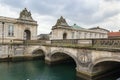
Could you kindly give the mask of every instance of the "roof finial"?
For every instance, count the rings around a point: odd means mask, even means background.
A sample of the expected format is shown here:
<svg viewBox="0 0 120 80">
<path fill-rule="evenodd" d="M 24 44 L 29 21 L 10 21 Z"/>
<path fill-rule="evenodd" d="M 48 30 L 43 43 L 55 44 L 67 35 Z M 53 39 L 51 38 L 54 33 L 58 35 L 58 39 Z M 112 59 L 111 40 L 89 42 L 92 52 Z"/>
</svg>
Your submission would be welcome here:
<svg viewBox="0 0 120 80">
<path fill-rule="evenodd" d="M 24 9 L 25 10 L 27 10 L 26 6 Z"/>
<path fill-rule="evenodd" d="M 70 27 L 67 23 L 65 19 L 61 16 L 57 21 L 55 25 L 55 27 L 54 25 L 52 29 L 57 27 L 57 26 Z"/>
<path fill-rule="evenodd" d="M 60 19 L 64 19 L 62 15 L 60 18 Z"/>
</svg>

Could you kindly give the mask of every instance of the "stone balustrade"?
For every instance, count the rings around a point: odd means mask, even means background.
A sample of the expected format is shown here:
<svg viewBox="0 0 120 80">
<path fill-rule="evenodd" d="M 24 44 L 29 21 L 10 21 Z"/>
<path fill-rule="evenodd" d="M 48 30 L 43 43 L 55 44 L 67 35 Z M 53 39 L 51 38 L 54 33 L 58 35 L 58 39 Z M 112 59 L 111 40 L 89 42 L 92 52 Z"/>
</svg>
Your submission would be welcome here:
<svg viewBox="0 0 120 80">
<path fill-rule="evenodd" d="M 68 39 L 64 40 L 51 40 L 51 44 L 57 45 L 68 46 L 92 46 L 92 40 L 86 39 L 87 40 L 79 39 Z"/>
<path fill-rule="evenodd" d="M 7 44 L 5 45 L 10 44 L 21 44 L 26 45 L 24 44 L 33 45 L 49 45 L 64 46 L 81 46 L 88 47 L 89 46 L 97 48 L 99 47 L 100 49 L 100 47 L 103 48 L 119 48 L 120 46 L 120 39 L 73 39 L 59 40 L 26 40 L 14 39 L 12 40 L 8 39 L 4 39 L 4 40 L 3 42 L 1 38 L 0 40 L 0 44 Z"/>
<path fill-rule="evenodd" d="M 36 45 L 39 44 L 37 45 L 43 44 L 47 44 L 46 41 L 47 40 L 24 40 L 24 44 L 27 44 L 30 45 L 28 44 L 32 45 Z"/>
<path fill-rule="evenodd" d="M 81 46 L 88 47 L 89 46 L 95 48 L 106 48 L 115 49 L 119 49 L 120 47 L 120 39 L 114 39 L 116 38 L 112 39 L 77 39 L 71 40 L 73 39 L 61 40 L 53 40 L 52 39 L 51 44 L 62 45 L 66 45 L 67 44 L 68 45 L 69 43 L 69 46 L 74 45 L 77 46 Z M 71 44 L 72 45 L 70 45 L 70 44 Z"/>
<path fill-rule="evenodd" d="M 92 45 L 95 47 L 102 47 L 115 48 L 120 48 L 120 39 L 96 39 L 92 40 Z"/>
<path fill-rule="evenodd" d="M 24 41 L 20 39 L 11 39 L 3 38 L 5 39 L 0 39 L 0 44 L 6 45 L 13 44 L 23 44 Z"/>
</svg>

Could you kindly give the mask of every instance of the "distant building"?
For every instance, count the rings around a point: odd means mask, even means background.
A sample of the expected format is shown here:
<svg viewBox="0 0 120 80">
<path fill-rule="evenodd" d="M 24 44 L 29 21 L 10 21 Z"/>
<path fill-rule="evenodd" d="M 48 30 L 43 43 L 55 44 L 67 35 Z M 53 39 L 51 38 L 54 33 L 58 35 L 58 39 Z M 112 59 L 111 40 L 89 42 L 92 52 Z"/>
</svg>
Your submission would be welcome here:
<svg viewBox="0 0 120 80">
<path fill-rule="evenodd" d="M 98 26 L 96 27 L 91 28 L 88 30 L 96 30 L 102 32 L 109 33 L 109 30 L 101 28 Z"/>
<path fill-rule="evenodd" d="M 108 38 L 120 38 L 120 32 L 109 32 L 108 34 Z"/>
<path fill-rule="evenodd" d="M 15 39 L 26 40 L 36 40 L 37 38 L 37 22 L 33 20 L 32 15 L 31 17 L 31 12 L 28 12 L 28 10 L 26 8 L 20 12 L 19 18 L 12 18 L 0 16 L 0 38 L 4 38 L 5 41 L 6 39 L 9 40 Z"/>
<path fill-rule="evenodd" d="M 87 29 L 81 27 L 75 24 L 71 26 L 69 26 L 65 19 L 61 16 L 60 19 L 58 19 L 56 24 L 52 27 L 52 31 L 50 35 L 50 39 L 52 40 L 57 39 L 86 39 L 101 38 L 108 38 L 108 35 L 107 35 L 109 31 L 105 29 L 98 27 Z"/>
<path fill-rule="evenodd" d="M 38 40 L 49 40 L 49 34 L 41 34 L 37 36 Z"/>
</svg>

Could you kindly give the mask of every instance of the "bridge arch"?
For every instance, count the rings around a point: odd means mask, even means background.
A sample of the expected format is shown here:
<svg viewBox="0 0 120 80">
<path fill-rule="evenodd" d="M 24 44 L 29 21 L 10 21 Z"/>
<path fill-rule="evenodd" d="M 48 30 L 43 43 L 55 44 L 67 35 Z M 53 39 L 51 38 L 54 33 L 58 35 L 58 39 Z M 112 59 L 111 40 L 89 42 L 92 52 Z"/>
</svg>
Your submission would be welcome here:
<svg viewBox="0 0 120 80">
<path fill-rule="evenodd" d="M 45 51 L 39 48 L 34 50 L 33 49 L 32 54 L 34 56 L 45 56 Z"/>
<path fill-rule="evenodd" d="M 52 59 L 52 56 L 56 54 L 60 54 L 58 53 L 63 54 L 64 54 L 68 56 L 73 59 L 76 65 L 76 67 L 79 65 L 77 59 L 74 55 L 71 55 L 73 54 L 67 51 L 59 50 L 54 50 L 56 51 L 52 51 L 50 55 L 50 59 Z"/>
<path fill-rule="evenodd" d="M 89 65 L 89 69 L 92 71 L 96 65 L 97 65 L 101 63 L 108 62 L 112 62 L 119 63 L 120 65 L 120 58 L 118 57 L 103 57 L 105 58 L 101 58 L 96 60 Z"/>
</svg>

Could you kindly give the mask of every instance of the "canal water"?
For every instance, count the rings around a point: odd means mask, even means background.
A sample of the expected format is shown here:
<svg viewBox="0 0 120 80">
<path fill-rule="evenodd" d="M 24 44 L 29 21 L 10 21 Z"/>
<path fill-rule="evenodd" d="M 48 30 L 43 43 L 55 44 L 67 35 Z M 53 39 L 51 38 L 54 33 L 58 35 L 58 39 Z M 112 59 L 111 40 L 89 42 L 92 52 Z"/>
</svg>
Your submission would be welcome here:
<svg viewBox="0 0 120 80">
<path fill-rule="evenodd" d="M 70 63 L 59 64 L 51 66 L 45 64 L 43 60 L 35 60 L 37 61 L 33 61 L 17 62 L 11 62 L 7 63 L 9 62 L 0 63 L 0 80 L 76 80 L 76 78 L 75 65 L 71 63 Z M 103 80 L 116 80 L 116 77 L 107 77 L 109 78 L 100 79 Z"/>
</svg>

